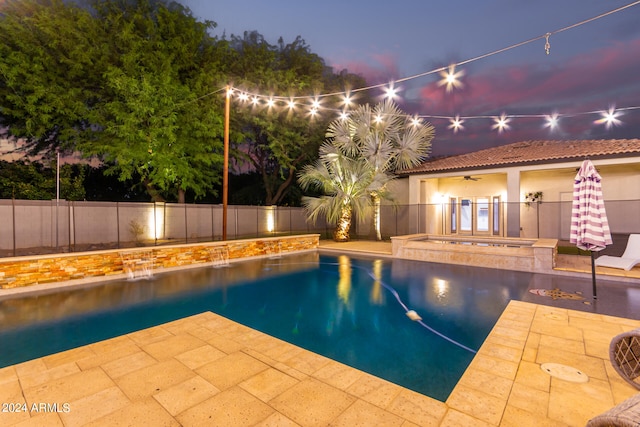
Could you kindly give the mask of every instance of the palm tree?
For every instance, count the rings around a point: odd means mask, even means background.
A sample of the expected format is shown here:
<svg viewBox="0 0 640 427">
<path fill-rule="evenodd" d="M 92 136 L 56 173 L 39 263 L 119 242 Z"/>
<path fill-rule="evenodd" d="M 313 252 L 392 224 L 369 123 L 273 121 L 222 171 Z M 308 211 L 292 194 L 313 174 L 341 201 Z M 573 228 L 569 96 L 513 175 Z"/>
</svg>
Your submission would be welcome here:
<svg viewBox="0 0 640 427">
<path fill-rule="evenodd" d="M 368 104 L 358 107 L 345 119 L 341 118 L 330 123 L 326 135 L 337 151 L 350 158 L 364 160 L 372 175 L 381 185 L 370 189 L 369 194 L 373 208 L 373 223 L 377 240 L 381 240 L 380 223 L 380 201 L 384 199 L 391 200 L 393 196 L 388 192 L 387 184 L 392 180 L 395 172 L 417 166 L 428 156 L 435 131 L 432 125 L 408 116 L 391 100 L 386 100 L 371 108 Z"/>
<path fill-rule="evenodd" d="M 325 142 L 320 149 L 320 158 L 315 164 L 304 167 L 299 177 L 299 183 L 304 190 L 315 189 L 320 190 L 324 195 L 317 197 L 303 197 L 302 202 L 308 213 L 309 218 L 315 222 L 320 215 L 324 215 L 329 222 L 337 224 L 333 237 L 335 241 L 348 241 L 353 215 L 361 219 L 370 214 L 371 210 L 371 203 L 370 194 L 385 185 L 384 176 L 376 176 L 365 159 L 346 156 L 329 143 Z"/>
</svg>

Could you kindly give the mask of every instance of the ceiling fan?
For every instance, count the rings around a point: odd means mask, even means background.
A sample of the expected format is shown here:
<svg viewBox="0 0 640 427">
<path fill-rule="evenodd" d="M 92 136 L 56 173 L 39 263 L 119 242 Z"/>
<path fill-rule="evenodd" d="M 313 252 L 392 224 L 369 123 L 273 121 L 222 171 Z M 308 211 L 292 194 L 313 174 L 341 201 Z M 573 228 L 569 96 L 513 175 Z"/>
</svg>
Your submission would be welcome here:
<svg viewBox="0 0 640 427">
<path fill-rule="evenodd" d="M 482 178 L 469 176 L 465 176 L 462 178 L 466 181 L 477 181 L 481 179 Z"/>
</svg>

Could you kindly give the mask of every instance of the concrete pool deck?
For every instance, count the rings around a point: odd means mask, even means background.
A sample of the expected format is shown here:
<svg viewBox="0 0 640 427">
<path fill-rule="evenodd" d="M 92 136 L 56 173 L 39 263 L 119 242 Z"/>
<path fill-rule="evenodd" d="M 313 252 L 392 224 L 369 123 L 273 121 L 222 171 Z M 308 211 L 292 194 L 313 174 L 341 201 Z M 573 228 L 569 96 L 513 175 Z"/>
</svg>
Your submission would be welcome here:
<svg viewBox="0 0 640 427">
<path fill-rule="evenodd" d="M 0 403 L 9 405 L 0 409 L 0 426 L 115 426 L 119 425 L 332 426 L 382 425 L 387 426 L 584 426 L 588 419 L 609 409 L 637 392 L 614 371 L 609 362 L 608 347 L 612 337 L 621 332 L 640 327 L 640 321 L 517 301 L 511 301 L 446 402 L 440 402 L 282 341 L 209 312 L 204 313 L 104 341 L 0 369 Z M 550 376 L 539 367 L 544 363 L 557 363 L 573 367 L 588 376 L 589 382 L 577 383 Z M 368 253 L 384 256 L 384 242 L 362 242 Z"/>
</svg>

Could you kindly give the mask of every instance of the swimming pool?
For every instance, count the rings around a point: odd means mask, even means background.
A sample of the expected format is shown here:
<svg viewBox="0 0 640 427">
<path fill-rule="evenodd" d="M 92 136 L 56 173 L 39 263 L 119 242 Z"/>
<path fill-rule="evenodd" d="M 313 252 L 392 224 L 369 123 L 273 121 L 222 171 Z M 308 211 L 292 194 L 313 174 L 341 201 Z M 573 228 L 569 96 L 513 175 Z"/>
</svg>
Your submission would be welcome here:
<svg viewBox="0 0 640 427">
<path fill-rule="evenodd" d="M 320 255 L 314 252 L 274 259 L 263 259 L 232 264 L 226 268 L 201 268 L 157 275 L 151 280 L 109 282 L 99 285 L 43 295 L 0 301 L 0 367 L 112 337 L 205 311 L 212 311 L 243 324 L 442 401 L 446 399 L 510 299 L 520 299 L 527 291 L 532 274 L 528 273 L 400 260 Z M 413 310 L 423 319 L 419 322 L 407 316 L 407 310 Z"/>
</svg>

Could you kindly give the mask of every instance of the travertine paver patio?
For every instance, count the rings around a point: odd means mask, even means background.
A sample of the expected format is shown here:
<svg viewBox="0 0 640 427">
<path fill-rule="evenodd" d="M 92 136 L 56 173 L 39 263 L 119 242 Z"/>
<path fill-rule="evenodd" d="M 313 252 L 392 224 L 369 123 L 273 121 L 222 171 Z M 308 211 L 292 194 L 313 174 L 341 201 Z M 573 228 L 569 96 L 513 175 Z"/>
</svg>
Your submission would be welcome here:
<svg viewBox="0 0 640 427">
<path fill-rule="evenodd" d="M 614 335 L 640 326 L 638 321 L 512 301 L 446 402 L 440 402 L 305 350 L 208 312 L 101 342 L 0 369 L 0 402 L 26 405 L 27 412 L 0 412 L 0 426 L 116 426 L 120 425 L 189 426 L 217 425 L 232 426 L 368 426 L 373 425 L 396 426 L 583 426 L 589 418 L 606 410 L 636 392 L 614 372 L 608 361 L 608 345 Z M 545 362 L 561 363 L 577 368 L 590 377 L 584 384 L 565 381 L 548 375 L 539 368 Z M 34 404 L 50 404 L 41 412 L 29 411 Z"/>
</svg>

